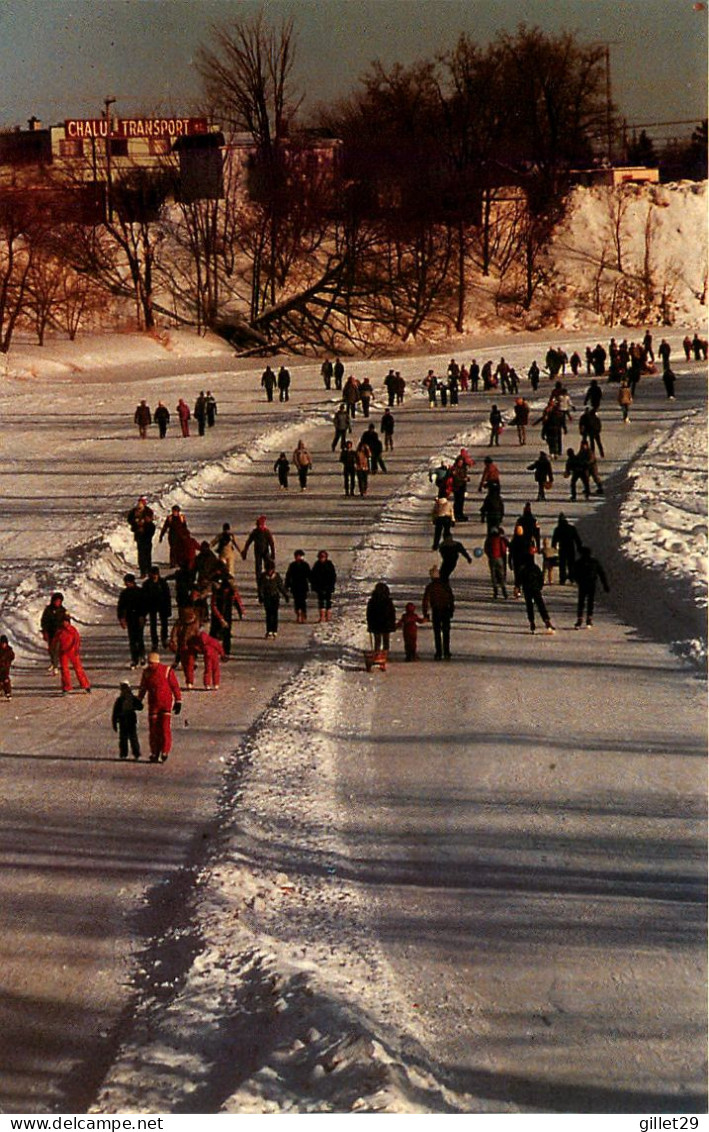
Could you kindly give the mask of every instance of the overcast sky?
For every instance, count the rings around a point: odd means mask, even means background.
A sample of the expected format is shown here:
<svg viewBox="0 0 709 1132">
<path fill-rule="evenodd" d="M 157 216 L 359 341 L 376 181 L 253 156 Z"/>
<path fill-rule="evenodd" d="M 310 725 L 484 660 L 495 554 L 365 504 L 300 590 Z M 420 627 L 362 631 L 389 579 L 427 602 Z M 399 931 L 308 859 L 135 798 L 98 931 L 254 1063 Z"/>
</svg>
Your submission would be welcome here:
<svg viewBox="0 0 709 1132">
<path fill-rule="evenodd" d="M 688 0 L 267 0 L 262 4 L 256 0 L 0 0 L 0 127 L 23 125 L 33 113 L 45 124 L 55 124 L 67 117 L 98 116 L 108 95 L 117 99 L 114 111 L 119 116 L 160 111 L 183 114 L 191 110 L 200 88 L 192 63 L 193 52 L 201 44 L 209 44 L 212 27 L 264 9 L 267 19 L 277 24 L 283 16 L 293 15 L 297 34 L 297 77 L 311 106 L 349 92 L 374 59 L 408 64 L 453 46 L 462 30 L 483 45 L 500 30 L 514 31 L 521 21 L 549 32 L 575 31 L 583 41 L 609 41 L 614 100 L 631 124 L 706 117 L 707 94 L 707 5 Z M 651 130 L 656 135 L 684 132 L 682 127 Z"/>
</svg>

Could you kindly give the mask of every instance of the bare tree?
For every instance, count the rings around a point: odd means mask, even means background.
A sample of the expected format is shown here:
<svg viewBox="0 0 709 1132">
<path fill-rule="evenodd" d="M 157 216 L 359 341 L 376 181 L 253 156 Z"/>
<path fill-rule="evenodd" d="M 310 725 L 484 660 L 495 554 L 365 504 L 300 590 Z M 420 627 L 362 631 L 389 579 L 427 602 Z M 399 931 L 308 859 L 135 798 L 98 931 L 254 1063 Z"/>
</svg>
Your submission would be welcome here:
<svg viewBox="0 0 709 1132">
<path fill-rule="evenodd" d="M 29 187 L 15 183 L 0 190 L 0 353 L 8 353 L 16 325 L 26 306 L 30 276 L 41 245 L 46 236 L 49 219 L 41 197 Z"/>
</svg>

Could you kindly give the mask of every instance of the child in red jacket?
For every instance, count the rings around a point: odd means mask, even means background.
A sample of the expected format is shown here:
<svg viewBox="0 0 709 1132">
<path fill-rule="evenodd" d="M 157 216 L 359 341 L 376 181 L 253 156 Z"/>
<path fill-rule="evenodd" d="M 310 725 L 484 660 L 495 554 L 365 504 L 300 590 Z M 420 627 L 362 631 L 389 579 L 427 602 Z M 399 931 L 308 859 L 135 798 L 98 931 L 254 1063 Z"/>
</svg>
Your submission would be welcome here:
<svg viewBox="0 0 709 1132">
<path fill-rule="evenodd" d="M 396 628 L 403 630 L 403 635 L 405 650 L 405 657 L 406 661 L 418 661 L 417 643 L 418 625 L 424 623 L 424 618 L 417 615 L 414 603 L 410 602 L 406 604 L 404 613 L 397 623 Z"/>
<path fill-rule="evenodd" d="M 204 631 L 199 633 L 199 647 L 204 657 L 204 687 L 208 690 L 218 690 L 220 685 L 220 661 L 225 658 L 226 654 L 221 642 Z"/>
</svg>

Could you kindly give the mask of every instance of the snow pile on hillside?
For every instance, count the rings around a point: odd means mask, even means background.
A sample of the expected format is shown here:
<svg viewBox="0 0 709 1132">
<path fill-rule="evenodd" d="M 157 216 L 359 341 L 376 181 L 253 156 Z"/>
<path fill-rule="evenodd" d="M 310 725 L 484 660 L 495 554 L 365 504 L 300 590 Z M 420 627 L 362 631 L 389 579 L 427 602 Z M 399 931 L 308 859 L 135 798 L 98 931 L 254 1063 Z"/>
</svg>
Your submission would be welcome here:
<svg viewBox="0 0 709 1132">
<path fill-rule="evenodd" d="M 618 190 L 602 187 L 574 189 L 569 199 L 567 212 L 552 241 L 549 257 L 558 304 L 559 324 L 566 326 L 601 325 L 684 324 L 702 329 L 707 319 L 707 183 L 684 182 L 670 185 L 627 185 Z"/>
<path fill-rule="evenodd" d="M 631 489 L 621 507 L 620 532 L 624 553 L 632 560 L 659 573 L 678 579 L 697 607 L 707 609 L 707 561 L 708 547 L 707 524 L 707 411 L 702 409 L 689 415 L 669 432 L 659 431 L 631 471 Z M 680 650 L 702 660 L 706 655 L 706 641 L 681 642 Z"/>
</svg>

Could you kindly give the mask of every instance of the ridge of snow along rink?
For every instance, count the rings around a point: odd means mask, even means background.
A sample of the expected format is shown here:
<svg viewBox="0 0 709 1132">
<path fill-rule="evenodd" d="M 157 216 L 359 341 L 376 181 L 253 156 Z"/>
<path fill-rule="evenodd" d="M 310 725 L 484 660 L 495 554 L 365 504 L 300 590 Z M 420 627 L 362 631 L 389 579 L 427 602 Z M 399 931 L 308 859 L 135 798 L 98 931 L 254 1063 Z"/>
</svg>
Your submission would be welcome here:
<svg viewBox="0 0 709 1132">
<path fill-rule="evenodd" d="M 335 831 L 345 826 L 338 815 L 350 800 L 338 796 L 335 748 L 348 736 L 341 723 L 348 672 L 359 668 L 367 636 L 362 613 L 374 579 L 391 574 L 398 545 L 386 532 L 407 521 L 429 495 L 428 463 L 412 472 L 356 548 L 349 583 L 340 593 L 337 621 L 315 626 L 313 654 L 260 718 L 247 745 L 234 755 L 235 765 L 250 767 L 244 789 L 224 799 L 223 851 L 197 877 L 194 916 L 200 951 L 163 1006 L 149 995 L 140 1003 L 131 1037 L 124 1042 L 92 1112 L 132 1112 L 313 1113 L 317 1112 L 448 1113 L 467 1111 L 464 1099 L 450 1094 L 426 1062 L 424 1034 L 397 1006 L 397 993 L 389 968 L 370 928 L 369 910 L 354 880 L 344 844 Z M 488 430 L 480 427 L 450 440 L 450 449 L 481 442 Z M 367 732 L 371 722 L 363 700 L 360 731 Z"/>
</svg>

